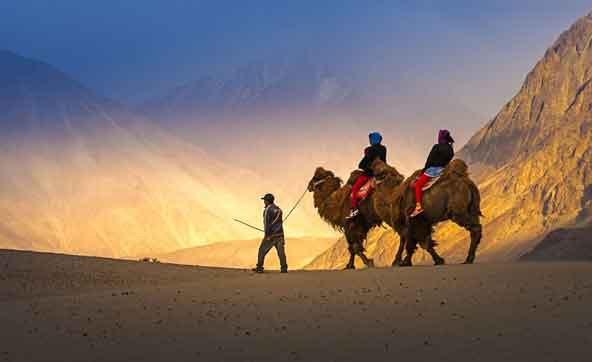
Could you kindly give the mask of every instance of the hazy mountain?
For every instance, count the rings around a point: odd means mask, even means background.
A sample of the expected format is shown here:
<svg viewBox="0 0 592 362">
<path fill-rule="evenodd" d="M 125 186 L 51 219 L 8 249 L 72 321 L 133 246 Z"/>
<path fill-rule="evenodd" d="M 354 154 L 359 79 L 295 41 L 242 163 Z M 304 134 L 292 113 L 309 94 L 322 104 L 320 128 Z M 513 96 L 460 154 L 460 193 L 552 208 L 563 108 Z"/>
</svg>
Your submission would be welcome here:
<svg viewBox="0 0 592 362">
<path fill-rule="evenodd" d="M 253 173 L 235 165 L 225 165 L 193 144 L 182 140 L 112 101 L 102 98 L 54 68 L 44 63 L 24 58 L 9 52 L 0 52 L 0 101 L 1 109 L 0 164 L 0 247 L 54 251 L 111 256 L 133 255 L 168 251 L 218 241 L 257 237 L 258 233 L 232 222 L 230 217 L 241 217 L 260 224 L 261 202 L 257 197 L 272 188 L 270 184 Z M 290 221 L 288 228 L 320 235 L 324 232 L 312 217 L 300 209 Z M 277 185 L 278 198 L 286 203 L 293 202 Z"/>
<path fill-rule="evenodd" d="M 261 240 L 259 239 L 245 240 L 220 242 L 202 246 L 179 250 L 155 256 L 161 261 L 182 264 L 206 266 L 216 266 L 238 268 L 250 268 L 255 266 L 258 250 Z M 298 269 L 303 267 L 312 261 L 316 256 L 324 251 L 335 242 L 335 238 L 322 238 L 307 237 L 303 238 L 286 238 L 286 251 L 288 263 L 290 269 Z M 265 265 L 266 269 L 279 269 L 279 261 L 275 249 L 272 249 L 266 258 Z"/>
<path fill-rule="evenodd" d="M 547 233 L 555 228 L 586 222 L 592 213 L 592 14 L 580 19 L 567 31 L 563 33 L 529 74 L 517 95 L 503 107 L 499 114 L 474 136 L 457 156 L 470 162 L 470 168 L 481 184 L 484 237 L 477 260 L 502 260 L 515 259 L 529 250 Z M 449 225 L 443 225 L 437 229 L 436 238 L 443 243 L 439 248 L 447 256 L 459 261 L 467 250 L 466 234 Z M 391 260 L 393 249 L 397 242 L 395 237 L 384 237 L 380 234 L 369 238 L 369 248 Z M 321 255 L 311 266 L 316 267 L 323 266 L 338 267 L 345 263 L 342 259 L 331 260 Z M 336 250 L 329 250 L 326 255 L 336 255 Z M 339 243 L 336 248 L 345 248 Z"/>
<path fill-rule="evenodd" d="M 174 130 L 178 135 L 231 164 L 239 164 L 258 173 L 265 174 L 267 179 L 296 193 L 303 189 L 315 168 L 320 165 L 327 167 L 346 177 L 357 164 L 367 143 L 368 132 L 377 130 L 383 132 L 385 144 L 389 147 L 390 160 L 402 170 L 409 171 L 419 165 L 434 141 L 439 128 L 451 128 L 461 143 L 468 138 L 470 130 L 461 125 L 480 118 L 458 102 L 430 96 L 431 91 L 424 89 L 410 89 L 403 84 L 391 86 L 388 95 L 359 79 L 354 79 L 345 71 L 329 65 L 320 65 L 311 60 L 296 58 L 281 62 L 261 62 L 250 64 L 224 75 L 208 77 L 178 87 L 165 96 L 148 102 L 142 108 L 143 113 L 158 123 Z M 309 202 L 306 207 L 312 209 Z"/>
<path fill-rule="evenodd" d="M 286 114 L 305 108 L 310 112 L 310 107 L 320 108 L 341 105 L 354 101 L 357 97 L 355 90 L 349 82 L 338 77 L 326 67 L 321 67 L 305 60 L 298 61 L 272 62 L 256 62 L 239 68 L 229 74 L 216 77 L 208 76 L 178 87 L 165 96 L 146 102 L 142 109 L 147 114 L 158 119 L 181 121 L 185 120 L 194 121 L 203 117 L 240 116 L 271 115 L 278 112 Z"/>
</svg>

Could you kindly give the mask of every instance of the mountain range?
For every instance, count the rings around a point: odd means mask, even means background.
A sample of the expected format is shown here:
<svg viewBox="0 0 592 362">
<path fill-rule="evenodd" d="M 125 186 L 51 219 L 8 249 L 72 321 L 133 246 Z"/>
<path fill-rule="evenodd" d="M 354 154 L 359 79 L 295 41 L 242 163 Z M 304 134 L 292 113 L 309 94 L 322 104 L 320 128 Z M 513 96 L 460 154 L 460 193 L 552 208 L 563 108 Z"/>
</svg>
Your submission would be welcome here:
<svg viewBox="0 0 592 362">
<path fill-rule="evenodd" d="M 197 118 L 212 117 L 216 118 L 241 116 L 272 115 L 281 112 L 285 114 L 292 112 L 301 113 L 303 108 L 327 109 L 333 107 L 353 107 L 359 97 L 354 86 L 347 80 L 341 78 L 326 67 L 322 67 L 305 59 L 300 59 L 296 61 L 254 62 L 219 76 L 206 76 L 173 89 L 164 96 L 147 101 L 139 108 L 148 116 L 169 121 L 193 121 Z"/>
<path fill-rule="evenodd" d="M 159 255 L 222 241 L 255 239 L 259 234 L 231 221 L 235 216 L 257 225 L 261 217 L 260 195 L 272 191 L 285 211 L 294 204 L 317 166 L 324 166 L 345 177 L 358 162 L 369 131 L 382 130 L 389 150 L 389 162 L 407 174 L 421 165 L 431 142 L 424 142 L 441 127 L 453 130 L 459 145 L 468 140 L 457 156 L 466 160 L 482 194 L 484 237 L 477 260 L 513 260 L 528 252 L 547 234 L 557 228 L 588 225 L 592 219 L 591 121 L 592 113 L 592 14 L 581 18 L 552 45 L 530 73 L 518 93 L 486 125 L 469 139 L 469 129 L 456 126 L 480 117 L 462 104 L 430 97 L 427 89 L 422 96 L 401 93 L 381 98 L 359 82 L 327 66 L 304 61 L 249 64 L 223 76 L 208 76 L 175 88 L 169 94 L 133 109 L 97 94 L 51 65 L 0 50 L 0 163 L 0 247 L 110 256 Z M 316 216 L 310 197 L 306 197 L 286 226 L 291 237 L 332 237 L 336 234 Z M 440 250 L 451 262 L 463 258 L 468 244 L 466 232 L 446 223 L 437 228 L 435 238 L 440 241 Z M 373 230 L 366 247 L 378 264 L 389 265 L 398 239 L 390 229 Z M 341 239 L 309 264 L 309 268 L 336 268 L 345 264 L 346 246 Z"/>
<path fill-rule="evenodd" d="M 194 144 L 186 141 L 116 102 L 97 95 L 59 70 L 45 63 L 25 58 L 3 50 L 0 54 L 0 124 L 2 131 L 0 138 L 0 186 L 0 247 L 107 256 L 120 256 L 165 252 L 219 241 L 257 237 L 258 233 L 233 222 L 232 217 L 239 217 L 260 224 L 262 204 L 258 197 L 272 188 L 271 184 L 250 170 L 221 162 Z M 293 216 L 288 227 L 297 236 L 299 230 L 308 230 L 311 234 L 332 235 L 324 228 L 315 230 L 316 219 L 301 211 Z M 280 197 L 284 195 L 280 187 L 275 188 Z"/>
<path fill-rule="evenodd" d="M 108 256 L 153 255 L 221 241 L 251 239 L 259 234 L 231 221 L 235 216 L 254 224 L 260 223 L 259 195 L 273 191 L 284 209 L 290 208 L 303 190 L 315 167 L 329 164 L 338 171 L 349 172 L 357 163 L 369 132 L 382 124 L 397 163 L 411 162 L 419 144 L 405 132 L 406 124 L 384 124 L 385 119 L 363 109 L 364 95 L 357 84 L 325 66 L 319 66 L 306 61 L 250 64 L 222 78 L 208 77 L 180 87 L 161 99 L 148 102 L 138 111 L 101 96 L 52 65 L 5 51 L 0 51 L 1 156 L 0 188 L 0 247 Z M 286 227 L 292 237 L 312 236 L 325 238 L 336 234 L 315 215 L 311 199 L 306 197 Z"/>
<path fill-rule="evenodd" d="M 295 193 L 304 187 L 316 167 L 320 165 L 330 167 L 340 173 L 350 172 L 357 164 L 367 143 L 367 133 L 377 130 L 384 134 L 385 143 L 391 147 L 391 161 L 401 169 L 410 170 L 421 161 L 418 155 L 425 153 L 430 145 L 423 140 L 434 138 L 440 126 L 458 130 L 456 135 L 461 143 L 469 137 L 471 131 L 457 126 L 481 118 L 476 113 L 463 106 L 461 102 L 430 97 L 424 89 L 421 94 L 411 94 L 409 89 L 398 89 L 390 94 L 384 94 L 359 79 L 352 79 L 348 73 L 326 64 L 318 64 L 308 58 L 298 58 L 290 60 L 253 62 L 226 74 L 204 77 L 173 89 L 164 96 L 147 101 L 139 108 L 143 114 L 188 141 L 196 144 L 225 162 L 238 163 L 256 172 L 264 174 L 274 182 L 291 187 Z"/>
</svg>

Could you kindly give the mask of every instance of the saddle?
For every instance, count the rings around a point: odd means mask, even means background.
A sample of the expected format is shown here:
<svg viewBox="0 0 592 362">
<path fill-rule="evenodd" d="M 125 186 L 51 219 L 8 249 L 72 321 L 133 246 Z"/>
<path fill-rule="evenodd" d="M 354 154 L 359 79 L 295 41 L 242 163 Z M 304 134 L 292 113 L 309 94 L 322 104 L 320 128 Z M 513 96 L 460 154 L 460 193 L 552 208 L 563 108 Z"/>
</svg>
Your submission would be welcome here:
<svg viewBox="0 0 592 362">
<path fill-rule="evenodd" d="M 422 188 L 422 191 L 425 191 L 429 189 L 435 185 L 438 182 L 442 176 L 442 175 L 439 176 L 431 178 L 430 179 Z M 413 181 L 409 184 L 409 188 L 414 189 L 417 181 L 419 178 L 421 174 L 421 173 L 416 177 L 415 177 Z"/>
</svg>

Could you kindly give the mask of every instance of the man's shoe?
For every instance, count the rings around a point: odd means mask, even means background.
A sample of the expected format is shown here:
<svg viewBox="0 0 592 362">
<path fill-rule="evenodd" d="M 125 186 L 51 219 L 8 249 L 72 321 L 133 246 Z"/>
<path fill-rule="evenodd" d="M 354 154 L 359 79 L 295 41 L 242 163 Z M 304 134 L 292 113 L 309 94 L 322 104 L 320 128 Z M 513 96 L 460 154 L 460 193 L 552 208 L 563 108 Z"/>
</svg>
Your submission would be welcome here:
<svg viewBox="0 0 592 362">
<path fill-rule="evenodd" d="M 350 213 L 346 218 L 348 220 L 352 219 L 359 215 L 360 212 L 359 209 L 353 209 Z"/>
<path fill-rule="evenodd" d="M 279 272 L 282 273 L 288 273 L 288 270 L 287 269 L 283 269 Z"/>
<path fill-rule="evenodd" d="M 261 268 L 255 267 L 257 268 L 253 268 L 252 271 L 256 273 L 264 273 L 264 270 L 265 269 Z"/>
</svg>

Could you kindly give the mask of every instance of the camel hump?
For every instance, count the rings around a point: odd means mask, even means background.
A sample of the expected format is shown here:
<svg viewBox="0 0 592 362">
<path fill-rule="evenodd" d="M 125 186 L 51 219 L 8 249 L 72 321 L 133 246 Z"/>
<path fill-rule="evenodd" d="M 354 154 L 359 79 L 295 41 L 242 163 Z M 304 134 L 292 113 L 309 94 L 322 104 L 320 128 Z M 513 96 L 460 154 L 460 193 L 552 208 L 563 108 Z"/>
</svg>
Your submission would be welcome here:
<svg viewBox="0 0 592 362">
<path fill-rule="evenodd" d="M 404 176 L 399 173 L 395 167 L 390 165 L 382 161 L 379 157 L 372 162 L 371 168 L 374 174 L 377 179 L 382 179 L 389 176 L 399 180 L 399 183 L 404 180 Z"/>
<path fill-rule="evenodd" d="M 454 159 L 449 163 L 444 172 L 443 176 L 462 177 L 468 177 L 469 173 L 468 172 L 468 167 L 466 163 L 466 162 L 461 159 Z"/>
<path fill-rule="evenodd" d="M 348 180 L 346 184 L 350 186 L 353 186 L 359 176 L 363 175 L 365 173 L 361 170 L 357 169 L 353 171 L 352 171 Z"/>
</svg>

